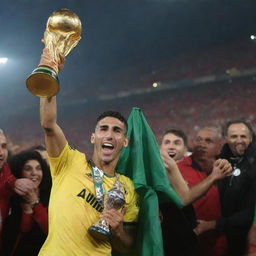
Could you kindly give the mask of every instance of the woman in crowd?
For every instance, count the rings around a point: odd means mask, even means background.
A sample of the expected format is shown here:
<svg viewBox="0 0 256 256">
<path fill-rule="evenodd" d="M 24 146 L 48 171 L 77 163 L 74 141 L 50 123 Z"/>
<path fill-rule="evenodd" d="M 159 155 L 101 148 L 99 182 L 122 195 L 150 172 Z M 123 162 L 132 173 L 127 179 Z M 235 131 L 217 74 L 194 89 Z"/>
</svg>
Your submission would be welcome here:
<svg viewBox="0 0 256 256">
<path fill-rule="evenodd" d="M 8 217 L 4 232 L 4 251 L 6 256 L 19 256 L 23 255 L 30 256 L 36 256 L 45 240 L 48 232 L 48 205 L 51 185 L 50 172 L 47 163 L 44 161 L 39 153 L 35 151 L 26 151 L 12 157 L 9 162 L 11 170 L 16 178 L 27 178 L 32 180 L 36 184 L 36 189 L 22 197 L 14 196 L 11 201 L 11 212 L 9 217 Z"/>
</svg>

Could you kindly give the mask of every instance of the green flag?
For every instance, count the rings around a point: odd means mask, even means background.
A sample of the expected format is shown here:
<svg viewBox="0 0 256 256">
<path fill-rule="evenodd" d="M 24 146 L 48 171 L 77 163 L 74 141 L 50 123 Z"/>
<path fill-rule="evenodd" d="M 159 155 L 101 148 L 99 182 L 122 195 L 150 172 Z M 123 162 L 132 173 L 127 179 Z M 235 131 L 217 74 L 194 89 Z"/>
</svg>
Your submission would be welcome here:
<svg viewBox="0 0 256 256">
<path fill-rule="evenodd" d="M 167 176 L 165 169 L 163 165 L 158 146 L 155 137 L 144 116 L 141 110 L 134 107 L 128 119 L 128 128 L 127 135 L 129 138 L 129 146 L 122 150 L 118 166 L 118 172 L 131 178 L 140 197 L 140 203 L 139 222 L 137 239 L 136 250 L 132 255 L 147 256 L 164 256 L 163 248 L 161 228 L 159 217 L 159 212 L 158 207 L 159 203 L 172 200 L 178 207 L 182 207 L 182 202 L 170 185 Z"/>
<path fill-rule="evenodd" d="M 255 208 L 254 216 L 253 223 L 256 224 L 256 206 Z"/>
</svg>

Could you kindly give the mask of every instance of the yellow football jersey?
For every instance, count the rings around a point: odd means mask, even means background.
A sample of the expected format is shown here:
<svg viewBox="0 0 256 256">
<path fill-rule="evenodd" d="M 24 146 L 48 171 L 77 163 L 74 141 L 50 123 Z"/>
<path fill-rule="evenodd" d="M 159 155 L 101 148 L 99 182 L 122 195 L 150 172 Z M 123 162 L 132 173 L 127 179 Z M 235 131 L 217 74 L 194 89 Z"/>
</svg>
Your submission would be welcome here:
<svg viewBox="0 0 256 256">
<path fill-rule="evenodd" d="M 59 157 L 55 158 L 50 158 L 50 162 L 53 184 L 50 198 L 49 209 L 49 231 L 48 236 L 38 255 L 43 256 L 96 256 L 111 255 L 111 247 L 110 243 L 94 239 L 88 232 L 88 228 L 99 220 L 100 213 L 103 209 L 96 199 L 91 167 L 88 163 L 84 154 L 78 151 L 73 149 L 67 144 L 64 148 Z M 124 188 L 125 193 L 126 209 L 124 218 L 124 222 L 136 223 L 138 216 L 138 198 L 131 180 L 127 177 L 120 175 L 120 181 Z M 111 190 L 116 181 L 116 176 L 112 177 L 104 175 L 104 181 L 103 185 L 105 191 Z"/>
</svg>

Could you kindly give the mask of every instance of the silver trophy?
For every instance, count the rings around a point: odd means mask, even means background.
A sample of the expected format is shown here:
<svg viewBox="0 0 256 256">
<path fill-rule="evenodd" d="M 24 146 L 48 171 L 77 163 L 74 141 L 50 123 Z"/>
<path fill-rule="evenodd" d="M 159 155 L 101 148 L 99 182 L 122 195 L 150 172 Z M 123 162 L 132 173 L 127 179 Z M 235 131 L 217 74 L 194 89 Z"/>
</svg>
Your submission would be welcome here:
<svg viewBox="0 0 256 256">
<path fill-rule="evenodd" d="M 125 196 L 121 185 L 118 179 L 117 181 L 113 188 L 108 191 L 104 196 L 103 201 L 104 206 L 104 210 L 109 210 L 113 208 L 117 210 L 121 209 L 124 206 L 125 202 Z M 109 240 L 111 236 L 111 233 L 109 225 L 107 221 L 103 219 L 100 219 L 100 220 L 89 228 L 89 233 L 95 238 L 102 240 Z"/>
</svg>

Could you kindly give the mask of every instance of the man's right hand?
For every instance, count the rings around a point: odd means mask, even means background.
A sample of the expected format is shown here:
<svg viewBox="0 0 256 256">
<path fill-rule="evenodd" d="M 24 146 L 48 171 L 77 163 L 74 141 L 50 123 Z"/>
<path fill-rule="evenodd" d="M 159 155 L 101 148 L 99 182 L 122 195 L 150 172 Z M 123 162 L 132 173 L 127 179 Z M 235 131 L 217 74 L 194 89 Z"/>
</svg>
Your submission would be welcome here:
<svg viewBox="0 0 256 256">
<path fill-rule="evenodd" d="M 174 168 L 178 168 L 176 163 L 174 159 L 170 157 L 166 151 L 162 149 L 161 151 L 160 149 L 161 156 L 165 167 L 167 172 L 170 173 L 172 172 Z"/>
<path fill-rule="evenodd" d="M 211 174 L 210 175 L 216 180 L 224 178 L 230 175 L 231 175 L 232 171 L 232 167 L 230 163 L 225 159 L 219 159 L 215 161 L 213 165 L 213 170 Z"/>
<path fill-rule="evenodd" d="M 65 57 L 60 54 L 59 53 L 56 57 L 52 56 L 50 49 L 49 49 L 45 47 L 42 52 L 40 61 L 39 66 L 46 66 L 51 67 L 58 75 L 64 66 L 65 58 Z"/>
</svg>

